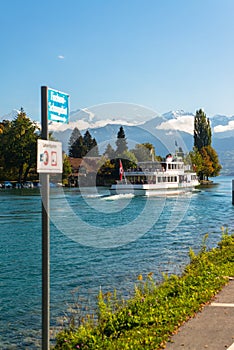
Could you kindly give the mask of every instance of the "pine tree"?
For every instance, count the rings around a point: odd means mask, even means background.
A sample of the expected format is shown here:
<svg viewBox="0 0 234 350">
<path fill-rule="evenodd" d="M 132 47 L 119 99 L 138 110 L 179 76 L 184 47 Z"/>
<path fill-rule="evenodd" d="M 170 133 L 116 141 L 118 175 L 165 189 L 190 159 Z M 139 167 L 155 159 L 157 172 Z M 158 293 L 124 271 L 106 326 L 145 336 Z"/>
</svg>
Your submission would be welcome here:
<svg viewBox="0 0 234 350">
<path fill-rule="evenodd" d="M 89 156 L 93 157 L 97 157 L 99 156 L 99 152 L 97 143 L 95 138 L 92 139 L 91 149 L 89 153 Z"/>
<path fill-rule="evenodd" d="M 76 127 L 75 127 L 71 134 L 69 141 L 69 156 L 72 157 L 74 156 L 75 148 L 75 144 L 77 140 L 78 140 L 81 135 L 81 134 L 78 128 Z"/>
<path fill-rule="evenodd" d="M 98 147 L 95 138 L 92 138 L 90 132 L 87 130 L 84 135 L 84 137 L 83 138 L 78 128 L 75 128 L 72 133 L 69 142 L 69 156 L 71 157 L 78 158 L 82 158 L 88 154 L 89 157 L 98 157 L 99 155 Z"/>
<path fill-rule="evenodd" d="M 99 154 L 96 139 L 92 137 L 89 131 L 87 130 L 84 135 L 83 139 L 84 149 L 85 147 L 84 152 L 86 149 L 86 155 L 88 152 L 88 156 L 91 157 L 97 157 Z"/>
<path fill-rule="evenodd" d="M 83 143 L 86 148 L 87 152 L 91 150 L 92 146 L 92 138 L 90 132 L 87 130 L 84 135 L 83 139 Z"/>
<path fill-rule="evenodd" d="M 69 142 L 69 146 L 72 146 L 75 141 L 81 136 L 81 134 L 78 128 L 76 127 L 75 127 L 71 134 Z"/>
<path fill-rule="evenodd" d="M 122 126 L 121 126 L 118 132 L 117 136 L 116 147 L 117 145 L 116 154 L 119 158 L 123 153 L 123 152 L 128 150 L 127 143 L 124 130 Z"/>
<path fill-rule="evenodd" d="M 83 149 L 83 138 L 80 132 L 77 127 L 75 127 L 71 135 L 69 142 L 69 156 L 71 157 L 78 158 L 82 158 L 84 152 Z"/>
</svg>

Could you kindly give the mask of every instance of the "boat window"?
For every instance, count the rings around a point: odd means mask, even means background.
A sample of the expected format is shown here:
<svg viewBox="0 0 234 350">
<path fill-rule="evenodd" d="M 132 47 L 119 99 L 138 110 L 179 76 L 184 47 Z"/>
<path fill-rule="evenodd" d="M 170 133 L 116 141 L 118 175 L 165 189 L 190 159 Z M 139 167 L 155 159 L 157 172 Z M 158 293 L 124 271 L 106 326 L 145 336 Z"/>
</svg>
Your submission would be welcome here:
<svg viewBox="0 0 234 350">
<path fill-rule="evenodd" d="M 167 178 L 167 182 L 177 182 L 177 176 L 170 176 L 166 178 L 165 177 L 165 181 Z"/>
</svg>

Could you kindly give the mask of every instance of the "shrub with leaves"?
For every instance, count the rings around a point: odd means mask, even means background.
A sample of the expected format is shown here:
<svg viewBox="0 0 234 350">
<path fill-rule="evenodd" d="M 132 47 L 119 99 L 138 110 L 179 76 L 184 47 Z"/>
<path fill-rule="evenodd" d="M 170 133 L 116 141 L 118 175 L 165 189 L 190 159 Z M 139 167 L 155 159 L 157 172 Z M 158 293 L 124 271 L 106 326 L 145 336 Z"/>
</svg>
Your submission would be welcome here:
<svg viewBox="0 0 234 350">
<path fill-rule="evenodd" d="M 185 269 L 181 276 L 174 275 L 168 276 L 164 274 L 164 281 L 159 285 L 154 281 L 152 272 L 144 278 L 140 275 L 136 284 L 133 297 L 128 300 L 118 299 L 116 291 L 112 294 L 100 292 L 98 298 L 98 319 L 96 324 L 86 321 L 76 329 L 69 327 L 58 334 L 55 349 L 95 349 L 124 350 L 161 349 L 178 327 L 200 310 L 228 281 L 228 276 L 234 276 L 234 235 L 229 235 L 227 229 L 222 229 L 222 238 L 217 247 L 207 251 L 205 242 L 207 238 L 206 236 L 200 251 L 197 255 L 190 249 L 190 263 Z"/>
</svg>

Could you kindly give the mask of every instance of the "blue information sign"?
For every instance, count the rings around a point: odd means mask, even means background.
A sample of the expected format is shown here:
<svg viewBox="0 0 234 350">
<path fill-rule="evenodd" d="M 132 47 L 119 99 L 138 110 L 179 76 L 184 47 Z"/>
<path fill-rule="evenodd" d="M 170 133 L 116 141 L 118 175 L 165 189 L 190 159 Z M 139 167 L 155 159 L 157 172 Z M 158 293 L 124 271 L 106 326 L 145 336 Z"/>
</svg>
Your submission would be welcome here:
<svg viewBox="0 0 234 350">
<path fill-rule="evenodd" d="M 68 123 L 69 115 L 69 95 L 65 93 L 52 89 L 48 88 L 48 121 L 53 121 L 57 122 Z"/>
</svg>

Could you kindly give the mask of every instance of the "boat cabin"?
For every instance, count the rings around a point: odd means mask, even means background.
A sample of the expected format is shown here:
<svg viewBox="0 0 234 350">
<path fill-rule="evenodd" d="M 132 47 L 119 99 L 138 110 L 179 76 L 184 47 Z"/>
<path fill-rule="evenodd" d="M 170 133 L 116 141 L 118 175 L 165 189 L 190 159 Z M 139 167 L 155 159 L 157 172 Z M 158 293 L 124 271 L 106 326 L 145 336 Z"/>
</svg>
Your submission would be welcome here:
<svg viewBox="0 0 234 350">
<path fill-rule="evenodd" d="M 171 157 L 167 157 L 165 161 L 161 162 L 154 162 L 150 161 L 146 162 L 139 162 L 137 169 L 128 169 L 125 174 L 126 181 L 132 184 L 140 184 L 179 183 L 189 182 L 197 179 L 195 173 L 189 173 L 191 167 L 186 165 L 181 160 L 175 160 Z"/>
</svg>

